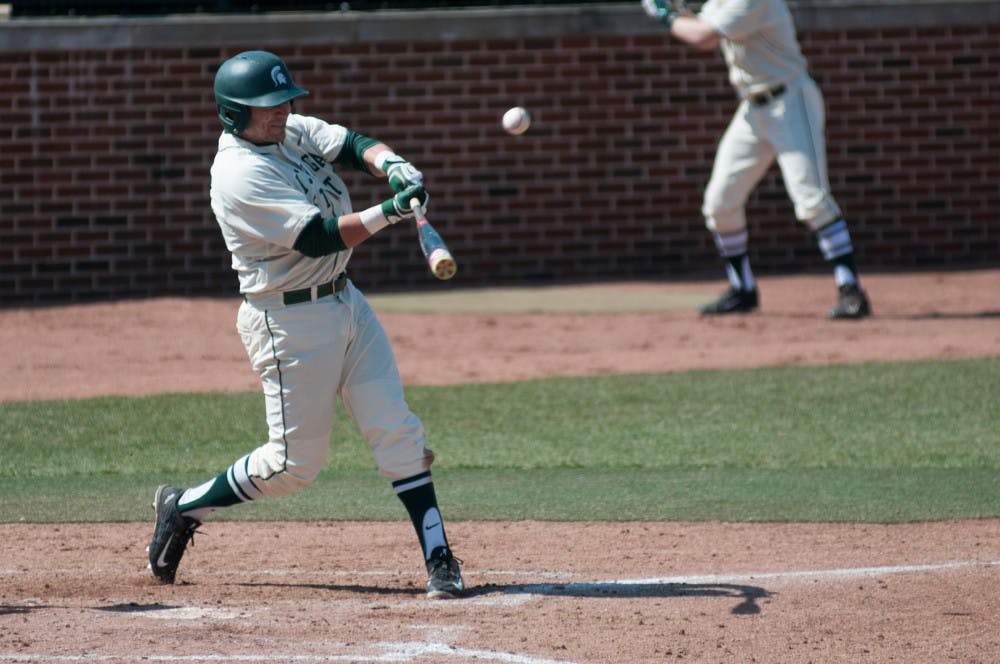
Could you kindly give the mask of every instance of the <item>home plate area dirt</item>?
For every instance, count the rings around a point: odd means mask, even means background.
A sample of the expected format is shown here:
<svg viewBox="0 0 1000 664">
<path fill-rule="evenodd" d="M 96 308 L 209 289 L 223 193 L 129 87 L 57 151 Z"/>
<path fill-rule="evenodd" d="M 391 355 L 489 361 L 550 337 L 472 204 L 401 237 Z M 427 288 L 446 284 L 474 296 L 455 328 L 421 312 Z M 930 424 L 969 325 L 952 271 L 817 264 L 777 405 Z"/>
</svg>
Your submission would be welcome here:
<svg viewBox="0 0 1000 664">
<path fill-rule="evenodd" d="M 427 601 L 408 523 L 210 523 L 187 554 L 175 586 L 158 585 L 144 567 L 149 524 L 1 525 L 0 661 L 341 662 L 515 662 L 520 664 L 687 661 L 704 662 L 993 662 L 1000 646 L 997 623 L 1000 576 L 997 519 L 897 525 L 634 523 L 453 522 L 449 537 L 465 562 L 468 598 L 444 601 Z"/>
<path fill-rule="evenodd" d="M 0 662 L 370 662 L 639 663 L 652 662 L 996 662 L 1000 646 L 1000 518 L 894 525 L 873 524 L 448 522 L 449 537 L 463 564 L 469 595 L 458 600 L 430 601 L 423 596 L 425 577 L 409 523 L 258 523 L 210 521 L 198 533 L 173 586 L 156 584 L 145 566 L 151 524 L 0 524 Z M 1000 353 L 1000 270 L 942 274 L 874 275 L 866 281 L 877 315 L 863 322 L 833 323 L 822 318 L 832 299 L 829 277 L 762 278 L 762 309 L 750 316 L 702 320 L 688 306 L 649 311 L 530 313 L 381 311 L 407 384 L 440 384 L 602 373 L 888 360 L 988 357 Z M 15 353 L 0 395 L 2 401 L 190 390 L 256 390 L 233 327 L 236 305 L 230 300 L 167 300 L 0 310 L 0 341 Z M 665 302 L 713 296 L 719 283 L 617 285 L 622 297 L 662 293 Z"/>
</svg>

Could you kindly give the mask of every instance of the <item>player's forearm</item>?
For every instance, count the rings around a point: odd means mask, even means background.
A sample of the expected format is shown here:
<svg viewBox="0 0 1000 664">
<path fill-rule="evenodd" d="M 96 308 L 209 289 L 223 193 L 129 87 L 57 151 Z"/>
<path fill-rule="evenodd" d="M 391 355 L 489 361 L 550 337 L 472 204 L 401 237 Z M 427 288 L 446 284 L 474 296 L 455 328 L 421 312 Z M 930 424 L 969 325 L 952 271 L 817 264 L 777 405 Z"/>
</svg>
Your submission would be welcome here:
<svg viewBox="0 0 1000 664">
<path fill-rule="evenodd" d="M 303 228 L 292 248 L 310 257 L 324 256 L 348 248 L 354 248 L 385 227 L 414 216 L 413 201 L 417 201 L 422 205 L 426 205 L 428 197 L 422 185 L 413 185 L 404 189 L 381 203 L 357 212 L 353 212 L 334 218 L 322 218 L 319 214 Z"/>
<path fill-rule="evenodd" d="M 355 212 L 339 217 L 338 221 L 338 225 L 341 237 L 348 248 L 354 248 L 369 238 L 383 226 L 371 229 L 365 225 L 361 212 Z"/>
<path fill-rule="evenodd" d="M 314 258 L 331 254 L 349 247 L 342 233 L 339 220 L 335 218 L 325 218 L 318 215 L 308 222 L 297 238 L 293 248 L 303 254 Z"/>
<path fill-rule="evenodd" d="M 297 239 L 294 249 L 307 256 L 318 257 L 331 254 L 344 249 L 356 247 L 387 225 L 388 221 L 378 205 L 360 212 L 354 212 L 334 218 L 322 218 L 318 216 L 307 224 Z"/>
<path fill-rule="evenodd" d="M 675 18 L 670 28 L 671 36 L 699 50 L 706 51 L 716 50 L 723 38 L 711 24 L 695 15 L 691 14 L 683 14 Z"/>
<path fill-rule="evenodd" d="M 377 140 L 351 130 L 347 130 L 344 144 L 339 154 L 333 161 L 348 168 L 372 174 L 375 173 L 364 156 L 370 149 L 381 145 Z"/>
<path fill-rule="evenodd" d="M 388 177 L 390 184 L 397 193 L 394 197 L 364 210 L 326 219 L 316 218 L 306 226 L 295 243 L 294 248 L 307 256 L 318 257 L 348 248 L 356 247 L 383 228 L 413 214 L 408 201 L 414 196 L 425 203 L 426 197 L 422 185 L 422 174 L 393 152 L 389 146 L 374 139 L 352 132 L 349 138 L 351 149 L 346 151 L 358 165 L 364 165 L 371 174 Z"/>
<path fill-rule="evenodd" d="M 384 175 L 384 172 L 380 168 L 382 160 L 379 156 L 383 153 L 391 154 L 392 150 L 386 144 L 379 142 L 366 149 L 363 155 L 363 159 L 368 166 L 371 173 L 378 175 Z"/>
<path fill-rule="evenodd" d="M 293 248 L 303 254 L 310 257 L 318 257 L 328 255 L 349 248 L 355 247 L 373 235 L 379 228 L 372 230 L 366 227 L 362 216 L 364 212 L 355 212 L 335 218 L 323 218 L 318 215 L 305 226 L 296 241 Z"/>
</svg>

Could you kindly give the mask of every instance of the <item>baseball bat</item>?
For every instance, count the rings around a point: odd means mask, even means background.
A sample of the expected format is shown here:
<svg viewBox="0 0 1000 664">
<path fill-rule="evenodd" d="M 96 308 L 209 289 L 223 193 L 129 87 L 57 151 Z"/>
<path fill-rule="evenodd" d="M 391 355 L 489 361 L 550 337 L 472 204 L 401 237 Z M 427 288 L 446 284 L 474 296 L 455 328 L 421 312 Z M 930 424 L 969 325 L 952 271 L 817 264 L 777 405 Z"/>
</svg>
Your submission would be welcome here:
<svg viewBox="0 0 1000 664">
<path fill-rule="evenodd" d="M 436 230 L 428 220 L 422 205 L 418 199 L 415 197 L 410 200 L 411 208 L 414 212 L 420 247 L 427 261 L 432 274 L 440 280 L 449 280 L 456 274 L 457 265 L 452 255 L 444 242 Z"/>
</svg>

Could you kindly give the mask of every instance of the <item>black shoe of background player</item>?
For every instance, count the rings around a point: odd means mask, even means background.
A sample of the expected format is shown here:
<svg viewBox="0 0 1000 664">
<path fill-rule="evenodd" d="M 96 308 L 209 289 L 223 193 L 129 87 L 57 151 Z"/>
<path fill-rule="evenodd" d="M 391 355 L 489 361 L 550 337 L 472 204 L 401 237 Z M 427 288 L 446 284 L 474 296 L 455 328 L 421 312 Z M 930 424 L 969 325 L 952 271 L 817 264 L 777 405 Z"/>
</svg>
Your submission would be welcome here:
<svg viewBox="0 0 1000 664">
<path fill-rule="evenodd" d="M 871 315 L 871 309 L 869 301 L 864 291 L 857 284 L 846 284 L 839 287 L 839 300 L 836 306 L 828 312 L 828 319 L 859 319 Z"/>
<path fill-rule="evenodd" d="M 751 290 L 740 290 L 732 287 L 717 300 L 700 308 L 700 313 L 704 315 L 712 315 L 734 313 L 744 313 L 752 311 L 759 306 L 758 293 L 756 288 Z"/>
</svg>

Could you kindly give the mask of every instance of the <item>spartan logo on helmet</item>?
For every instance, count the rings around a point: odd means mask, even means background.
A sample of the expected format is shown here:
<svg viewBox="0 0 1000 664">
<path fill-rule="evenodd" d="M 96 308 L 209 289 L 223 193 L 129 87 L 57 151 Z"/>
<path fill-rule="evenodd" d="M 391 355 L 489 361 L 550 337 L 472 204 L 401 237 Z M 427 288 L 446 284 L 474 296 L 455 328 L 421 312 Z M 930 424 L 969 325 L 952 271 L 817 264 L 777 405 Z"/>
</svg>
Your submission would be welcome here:
<svg viewBox="0 0 1000 664">
<path fill-rule="evenodd" d="M 271 71 L 271 77 L 276 87 L 282 87 L 288 85 L 288 80 L 281 65 L 275 65 Z"/>
<path fill-rule="evenodd" d="M 214 90 L 218 108 L 218 115 L 225 131 L 235 134 L 242 132 L 250 121 L 250 107 L 273 107 L 292 100 L 297 97 L 307 95 L 308 91 L 295 85 L 284 62 L 274 54 L 264 51 L 246 51 L 231 58 L 221 64 L 215 76 Z"/>
</svg>

